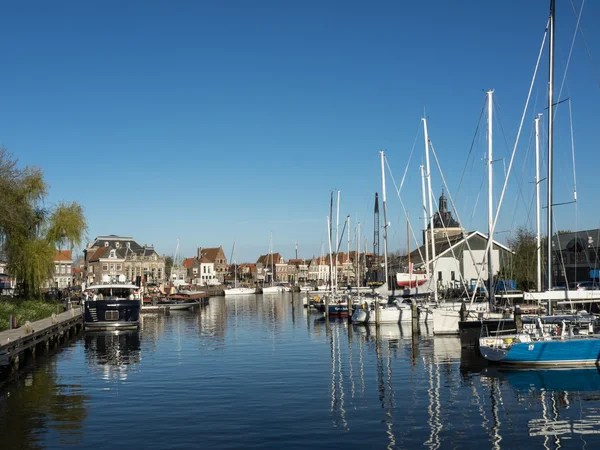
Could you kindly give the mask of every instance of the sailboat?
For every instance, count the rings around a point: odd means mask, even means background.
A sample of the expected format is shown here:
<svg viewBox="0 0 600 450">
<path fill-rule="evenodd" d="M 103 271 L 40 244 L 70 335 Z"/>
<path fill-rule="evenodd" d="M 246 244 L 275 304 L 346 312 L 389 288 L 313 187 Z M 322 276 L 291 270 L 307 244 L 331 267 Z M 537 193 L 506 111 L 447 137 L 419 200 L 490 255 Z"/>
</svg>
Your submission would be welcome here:
<svg viewBox="0 0 600 450">
<path fill-rule="evenodd" d="M 567 316 L 557 321 L 550 332 L 539 317 L 537 326 L 534 332 L 523 332 L 511 337 L 492 338 L 484 337 L 480 338 L 480 352 L 486 359 L 505 364 L 528 366 L 553 366 L 598 365 L 600 358 L 600 331 L 596 322 L 578 320 L 576 316 Z M 548 254 L 552 255 L 553 204 L 552 200 L 553 150 L 553 132 L 554 110 L 553 96 L 554 82 L 554 49 L 555 27 L 555 0 L 550 0 L 549 35 L 549 50 L 548 133 L 548 225 Z M 552 266 L 548 263 L 548 286 L 552 286 Z M 548 302 L 548 312 L 550 315 L 553 297 L 549 295 L 544 295 Z M 542 294 L 548 294 L 554 291 L 550 291 Z"/>
<path fill-rule="evenodd" d="M 225 296 L 241 295 L 250 294 L 255 294 L 256 290 L 255 288 L 245 287 L 238 287 L 237 270 L 237 264 L 235 258 L 235 246 L 236 244 L 234 239 L 232 253 L 232 257 L 234 268 L 234 288 L 225 289 L 224 292 Z"/>
<path fill-rule="evenodd" d="M 412 309 L 410 305 L 404 304 L 397 300 L 390 303 L 388 302 L 382 306 L 379 303 L 379 298 L 369 301 L 364 301 L 362 309 L 358 309 L 353 313 L 352 320 L 356 322 L 377 323 L 391 323 L 412 322 Z M 387 221 L 386 198 L 385 169 L 385 151 L 380 151 L 382 178 L 382 192 L 384 223 L 384 233 L 383 231 L 384 243 L 383 249 L 384 257 L 384 270 L 386 282 L 376 290 L 384 295 L 390 295 L 387 286 L 388 275 L 387 252 L 387 229 L 388 225 Z"/>
<path fill-rule="evenodd" d="M 281 293 L 286 292 L 290 292 L 291 288 L 287 287 L 282 283 L 274 284 L 275 276 L 275 265 L 272 244 L 272 233 L 270 239 L 269 251 L 267 257 L 267 266 L 270 261 L 271 271 L 271 279 L 270 286 L 263 286 L 263 294 Z"/>
</svg>

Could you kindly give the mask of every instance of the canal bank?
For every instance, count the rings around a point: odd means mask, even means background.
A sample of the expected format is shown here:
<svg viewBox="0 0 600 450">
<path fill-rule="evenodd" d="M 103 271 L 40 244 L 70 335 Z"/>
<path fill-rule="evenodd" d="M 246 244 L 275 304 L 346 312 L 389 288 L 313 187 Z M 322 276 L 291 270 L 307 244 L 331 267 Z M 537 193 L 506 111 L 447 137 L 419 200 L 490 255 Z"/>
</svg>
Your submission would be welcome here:
<svg viewBox="0 0 600 450">
<path fill-rule="evenodd" d="M 83 328 L 83 317 L 80 308 L 75 308 L 59 314 L 54 314 L 50 317 L 34 322 L 29 322 L 18 328 L 0 332 L 0 373 L 18 370 L 22 362 L 28 357 L 34 358 L 37 353 L 48 351 L 80 332 Z"/>
</svg>

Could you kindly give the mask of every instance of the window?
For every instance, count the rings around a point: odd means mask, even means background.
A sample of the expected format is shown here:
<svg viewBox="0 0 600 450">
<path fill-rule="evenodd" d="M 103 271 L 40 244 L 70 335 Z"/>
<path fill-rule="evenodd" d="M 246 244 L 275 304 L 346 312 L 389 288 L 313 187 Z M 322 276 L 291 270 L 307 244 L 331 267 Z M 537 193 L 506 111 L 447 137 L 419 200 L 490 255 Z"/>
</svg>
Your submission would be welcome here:
<svg viewBox="0 0 600 450">
<path fill-rule="evenodd" d="M 193 268 L 193 274 L 197 274 L 198 273 L 198 269 L 197 268 Z"/>
<path fill-rule="evenodd" d="M 207 267 L 205 266 L 203 266 L 203 273 L 207 273 L 206 272 Z"/>
<path fill-rule="evenodd" d="M 102 264 L 102 270 L 104 271 L 108 271 L 108 264 L 104 263 L 106 264 Z"/>
<path fill-rule="evenodd" d="M 122 271 L 122 264 L 117 264 L 116 266 L 116 270 L 118 271 Z"/>
<path fill-rule="evenodd" d="M 451 280 L 454 281 L 455 281 L 455 271 L 451 271 Z"/>
<path fill-rule="evenodd" d="M 57 263 L 55 266 L 55 272 L 56 274 L 60 273 L 59 270 L 60 272 L 60 267 Z"/>
<path fill-rule="evenodd" d="M 438 281 L 442 281 L 443 280 L 442 273 L 441 271 L 438 271 Z"/>
<path fill-rule="evenodd" d="M 209 275 L 211 273 L 211 269 L 209 265 L 208 270 Z"/>
</svg>

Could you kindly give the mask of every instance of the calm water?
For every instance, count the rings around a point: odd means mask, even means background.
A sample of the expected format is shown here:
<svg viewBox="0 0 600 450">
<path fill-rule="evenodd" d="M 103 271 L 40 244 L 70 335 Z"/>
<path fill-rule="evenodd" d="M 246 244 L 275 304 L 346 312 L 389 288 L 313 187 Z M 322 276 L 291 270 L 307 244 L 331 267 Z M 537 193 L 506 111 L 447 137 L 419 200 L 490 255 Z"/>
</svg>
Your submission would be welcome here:
<svg viewBox="0 0 600 450">
<path fill-rule="evenodd" d="M 600 376 L 597 370 L 499 372 L 488 367 L 474 354 L 461 352 L 458 338 L 432 338 L 425 327 L 414 340 L 409 329 L 386 325 L 377 330 L 333 319 L 328 323 L 302 308 L 299 296 L 252 296 L 235 299 L 215 298 L 195 312 L 173 312 L 170 316 L 144 315 L 140 333 L 84 335 L 50 356 L 39 359 L 15 380 L 0 386 L 0 449 L 57 448 L 97 449 L 102 448 L 176 449 L 201 448 L 408 448 L 422 446 L 438 448 L 600 448 Z"/>
</svg>

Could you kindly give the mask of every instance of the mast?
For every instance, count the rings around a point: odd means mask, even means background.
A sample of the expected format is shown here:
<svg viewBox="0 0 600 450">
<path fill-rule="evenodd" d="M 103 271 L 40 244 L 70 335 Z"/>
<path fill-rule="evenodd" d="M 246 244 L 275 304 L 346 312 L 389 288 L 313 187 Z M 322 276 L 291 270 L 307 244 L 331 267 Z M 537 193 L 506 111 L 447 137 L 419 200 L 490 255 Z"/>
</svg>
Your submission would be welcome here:
<svg viewBox="0 0 600 450">
<path fill-rule="evenodd" d="M 548 192 L 548 215 L 547 258 L 547 268 L 548 290 L 552 289 L 552 247 L 553 225 L 553 129 L 553 120 L 554 116 L 553 111 L 554 71 L 554 56 L 555 34 L 555 0 L 550 0 L 550 7 L 549 32 L 549 70 L 548 93 L 548 174 L 547 178 Z M 551 302 L 549 299 L 547 313 L 551 315 Z"/>
<path fill-rule="evenodd" d="M 409 223 L 408 214 L 407 216 L 407 253 L 408 263 L 409 283 L 409 289 L 411 288 L 412 276 L 411 266 L 410 259 L 410 234 Z"/>
<path fill-rule="evenodd" d="M 435 261 L 436 257 L 434 227 L 434 216 L 432 200 L 431 180 L 430 173 L 429 141 L 427 127 L 427 119 L 423 117 L 424 127 L 426 162 L 427 192 L 429 202 L 430 224 L 430 241 L 431 245 L 432 275 L 434 283 L 434 299 L 436 303 L 438 302 L 437 281 L 435 278 L 436 275 L 435 270 Z"/>
<path fill-rule="evenodd" d="M 374 221 L 374 240 L 373 245 L 374 249 L 375 271 L 375 280 L 373 281 L 378 281 L 379 267 L 379 210 L 379 206 L 378 193 L 375 193 Z"/>
<path fill-rule="evenodd" d="M 383 232 L 384 248 L 383 246 L 384 258 L 384 264 L 385 284 L 389 289 L 388 274 L 388 270 L 387 247 L 387 227 L 386 200 L 386 193 L 385 172 L 384 167 L 385 153 L 382 149 L 380 152 L 381 159 L 382 181 L 382 200 L 384 221 Z"/>
<path fill-rule="evenodd" d="M 333 191 L 331 191 L 330 200 L 330 214 L 327 219 L 329 247 L 329 258 L 330 262 L 329 281 L 329 286 L 330 290 L 333 290 L 332 268 L 333 264 L 332 259 L 332 253 L 331 246 L 332 234 L 333 200 Z"/>
<path fill-rule="evenodd" d="M 271 286 L 273 286 L 274 280 L 274 274 L 275 276 L 274 267 L 272 241 L 272 233 L 271 231 L 270 235 L 269 256 L 271 260 Z"/>
<path fill-rule="evenodd" d="M 493 96 L 493 90 L 487 91 L 488 103 L 488 242 L 489 253 L 488 256 L 488 292 L 490 307 L 492 307 L 494 299 L 494 283 L 493 260 L 493 186 L 492 182 L 493 178 L 493 171 L 492 167 L 493 159 L 493 137 L 492 133 Z"/>
<path fill-rule="evenodd" d="M 234 287 L 237 288 L 237 267 L 235 249 L 236 243 L 234 238 L 233 251 L 232 250 L 233 255 L 234 271 Z"/>
<path fill-rule="evenodd" d="M 535 152 L 536 176 L 535 174 L 536 194 L 536 240 L 537 244 L 536 246 L 537 250 L 536 281 L 537 292 L 542 292 L 541 269 L 541 237 L 540 230 L 541 226 L 540 213 L 541 210 L 540 205 L 540 185 L 539 162 L 540 141 L 539 126 L 540 114 L 535 119 L 536 148 Z"/>
<path fill-rule="evenodd" d="M 334 279 L 335 285 L 335 293 L 338 289 L 338 253 L 337 253 L 339 242 L 339 209 L 340 195 L 341 191 L 339 190 L 337 191 L 336 218 L 336 236 L 334 252 L 335 275 Z"/>
<path fill-rule="evenodd" d="M 329 249 L 330 269 L 330 273 L 329 277 L 330 281 L 330 289 L 332 293 L 333 291 L 333 287 L 331 275 L 331 270 L 333 263 L 332 246 L 331 237 L 331 233 L 328 240 L 329 244 Z M 329 217 L 326 218 L 328 228 L 330 228 L 331 224 Z"/>
<path fill-rule="evenodd" d="M 360 222 L 358 222 L 357 225 L 357 268 L 356 273 L 357 293 L 358 293 L 360 285 Z"/>
<path fill-rule="evenodd" d="M 429 250 L 427 234 L 428 225 L 427 220 L 428 216 L 427 211 L 427 200 L 425 186 L 425 180 L 424 167 L 421 163 L 420 167 L 421 173 L 422 194 L 423 206 L 424 238 L 424 243 L 426 259 L 425 264 L 426 272 L 426 276 L 429 281 L 430 279 L 429 256 Z"/>
</svg>

